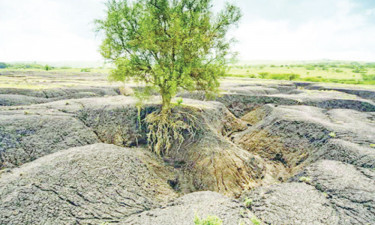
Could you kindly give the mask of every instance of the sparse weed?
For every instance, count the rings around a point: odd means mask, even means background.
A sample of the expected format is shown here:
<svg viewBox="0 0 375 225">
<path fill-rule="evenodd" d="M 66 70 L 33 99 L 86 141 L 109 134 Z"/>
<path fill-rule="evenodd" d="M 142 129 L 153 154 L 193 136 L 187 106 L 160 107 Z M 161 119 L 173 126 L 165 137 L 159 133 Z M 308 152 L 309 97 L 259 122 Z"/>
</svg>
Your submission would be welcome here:
<svg viewBox="0 0 375 225">
<path fill-rule="evenodd" d="M 206 219 L 201 219 L 200 217 L 196 215 L 194 219 L 194 224 L 197 225 L 222 225 L 223 223 L 221 219 L 216 216 L 214 216 L 210 215 L 205 218 Z"/>
<path fill-rule="evenodd" d="M 179 106 L 183 103 L 183 99 L 181 98 L 179 98 L 176 100 L 177 106 Z"/>
<path fill-rule="evenodd" d="M 255 216 L 254 216 L 250 219 L 251 221 L 254 225 L 261 225 L 261 221 Z"/>
<path fill-rule="evenodd" d="M 251 208 L 251 206 L 253 202 L 253 200 L 248 198 L 246 198 L 244 202 L 245 207 L 247 208 Z"/>
<path fill-rule="evenodd" d="M 336 137 L 336 133 L 334 132 L 330 132 L 329 135 L 330 137 L 335 138 Z"/>
<path fill-rule="evenodd" d="M 303 176 L 299 178 L 299 181 L 302 182 L 309 184 L 311 183 L 311 179 L 312 178 Z"/>
</svg>

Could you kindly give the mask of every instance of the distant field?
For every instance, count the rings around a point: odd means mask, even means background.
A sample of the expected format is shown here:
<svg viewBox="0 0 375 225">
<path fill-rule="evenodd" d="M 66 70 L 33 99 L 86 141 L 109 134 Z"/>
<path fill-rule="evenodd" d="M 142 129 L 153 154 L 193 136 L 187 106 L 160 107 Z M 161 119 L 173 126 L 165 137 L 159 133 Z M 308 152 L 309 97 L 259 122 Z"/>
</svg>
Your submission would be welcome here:
<svg viewBox="0 0 375 225">
<path fill-rule="evenodd" d="M 252 64 L 248 64 L 234 65 L 230 66 L 227 77 L 237 77 L 252 78 L 272 80 L 287 80 L 330 83 L 347 84 L 375 85 L 375 63 L 339 62 L 329 62 L 321 63 L 289 64 L 260 64 L 256 65 Z M 61 82 L 66 86 L 74 86 L 81 83 L 85 83 L 94 86 L 106 81 L 106 75 L 110 72 L 110 68 L 81 68 L 59 67 L 54 67 L 46 65 L 32 64 L 10 64 L 0 63 L 0 73 L 7 73 L 10 71 L 23 71 L 24 76 L 17 75 L 10 79 L 9 76 L 0 76 L 0 87 L 19 87 L 34 88 L 35 85 L 39 88 L 49 88 L 53 86 L 61 86 Z M 34 72 L 39 73 L 44 71 L 51 75 L 57 75 L 52 79 L 43 80 L 43 77 L 33 78 L 26 73 Z M 60 82 L 58 79 L 62 79 Z"/>
<path fill-rule="evenodd" d="M 305 64 L 283 65 L 237 65 L 231 66 L 227 76 L 258 78 L 265 79 L 288 80 L 295 80 L 317 82 L 337 83 L 358 84 L 362 84 L 375 85 L 375 63 L 368 63 L 364 64 L 356 63 L 322 63 L 318 64 Z"/>
</svg>

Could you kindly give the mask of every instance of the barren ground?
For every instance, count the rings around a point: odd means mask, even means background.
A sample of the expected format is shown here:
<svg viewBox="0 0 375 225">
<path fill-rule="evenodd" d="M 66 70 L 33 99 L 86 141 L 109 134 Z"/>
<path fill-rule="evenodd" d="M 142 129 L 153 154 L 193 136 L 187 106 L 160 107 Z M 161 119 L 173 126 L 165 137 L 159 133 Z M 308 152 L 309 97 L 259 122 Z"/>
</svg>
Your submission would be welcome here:
<svg viewBox="0 0 375 225">
<path fill-rule="evenodd" d="M 375 220 L 375 90 L 368 87 L 234 78 L 222 80 L 221 94 L 213 101 L 206 101 L 202 93 L 179 92 L 178 96 L 183 98 L 182 109 L 196 116 L 200 125 L 195 138 L 186 141 L 178 151 L 172 149 L 163 159 L 150 152 L 146 145 L 146 127 L 142 119 L 158 108 L 159 97 L 155 96 L 145 103 L 141 110 L 139 123 L 136 101 L 130 94 L 137 88 L 134 84 L 123 85 L 118 83 L 107 83 L 105 74 L 82 73 L 12 72 L 2 71 L 0 75 L 0 224 L 194 224 L 194 216 L 204 218 L 210 215 L 218 216 L 225 224 L 256 224 L 256 219 L 265 224 L 373 224 Z"/>
</svg>

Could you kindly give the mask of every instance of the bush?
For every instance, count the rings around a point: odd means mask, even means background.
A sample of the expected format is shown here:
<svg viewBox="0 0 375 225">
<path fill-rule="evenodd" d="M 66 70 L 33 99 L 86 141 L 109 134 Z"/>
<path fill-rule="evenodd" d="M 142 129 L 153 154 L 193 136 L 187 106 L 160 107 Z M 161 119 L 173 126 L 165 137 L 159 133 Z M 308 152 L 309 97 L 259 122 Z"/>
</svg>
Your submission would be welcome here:
<svg viewBox="0 0 375 225">
<path fill-rule="evenodd" d="M 375 81 L 375 74 L 368 75 L 362 74 L 362 79 L 365 81 Z"/>
<path fill-rule="evenodd" d="M 295 80 L 300 78 L 300 76 L 301 75 L 292 73 L 290 74 L 278 74 L 274 73 L 276 74 L 263 73 L 259 73 L 262 79 L 266 79 L 283 80 Z"/>
<path fill-rule="evenodd" d="M 0 62 L 0 69 L 5 68 L 7 68 L 8 65 L 6 63 L 2 62 Z"/>
<path fill-rule="evenodd" d="M 251 222 L 255 225 L 261 225 L 261 221 L 255 216 L 254 215 L 251 219 Z"/>
<path fill-rule="evenodd" d="M 253 202 L 253 200 L 248 198 L 246 198 L 244 202 L 244 204 L 246 208 L 250 208 Z"/>
<path fill-rule="evenodd" d="M 270 74 L 267 72 L 260 72 L 259 74 L 260 78 L 264 79 Z"/>
<path fill-rule="evenodd" d="M 82 72 L 91 72 L 91 69 L 89 68 L 83 68 L 79 71 Z"/>
</svg>

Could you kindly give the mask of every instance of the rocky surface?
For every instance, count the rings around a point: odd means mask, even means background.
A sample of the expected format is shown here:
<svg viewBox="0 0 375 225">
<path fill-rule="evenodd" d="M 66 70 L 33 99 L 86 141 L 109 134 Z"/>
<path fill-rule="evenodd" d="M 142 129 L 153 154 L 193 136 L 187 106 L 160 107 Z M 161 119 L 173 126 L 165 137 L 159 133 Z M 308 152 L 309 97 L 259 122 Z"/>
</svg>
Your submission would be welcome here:
<svg viewBox="0 0 375 225">
<path fill-rule="evenodd" d="M 328 224 L 332 225 L 337 224 L 339 220 L 337 215 L 326 195 L 311 186 L 304 183 L 285 183 L 281 184 L 257 188 L 250 192 L 243 194 L 241 198 L 243 202 L 250 201 L 251 203 L 249 207 L 254 214 L 260 219 L 267 224 Z"/>
<path fill-rule="evenodd" d="M 231 134 L 248 128 L 247 123 L 237 119 L 227 110 L 223 104 L 216 102 L 204 102 L 194 100 L 184 99 L 184 106 L 191 114 L 197 117 L 201 128 L 200 133 L 194 140 L 185 142 L 179 151 L 170 151 L 171 153 L 165 156 L 166 163 L 176 168 L 176 176 L 173 182 L 175 189 L 184 193 L 202 190 L 210 190 L 237 197 L 243 189 L 247 189 L 259 185 L 259 181 L 267 175 L 268 180 L 277 179 L 277 175 L 274 174 L 276 169 L 272 166 L 265 172 L 267 166 L 261 158 L 237 147 L 225 137 Z M 122 96 L 114 96 L 116 97 L 78 99 L 66 101 L 58 101 L 46 104 L 42 104 L 29 107 L 30 110 L 50 110 L 54 112 L 63 112 L 78 118 L 95 133 L 102 142 L 130 147 L 145 144 L 147 135 L 146 125 L 142 120 L 147 115 L 160 107 L 153 103 L 146 103 L 139 112 L 141 116 L 138 120 L 138 111 L 135 98 Z M 158 102 L 157 98 L 149 102 Z"/>
<path fill-rule="evenodd" d="M 245 131 L 238 133 L 233 136 L 233 140 L 245 149 L 258 154 L 266 158 L 271 159 L 295 171 L 307 164 L 322 159 L 332 159 L 352 163 L 359 166 L 374 168 L 375 155 L 372 147 L 375 139 L 374 112 L 365 113 L 347 109 L 337 109 L 327 110 L 315 107 L 307 106 L 284 106 L 266 105 L 244 116 L 243 119 L 254 125 Z"/>
<path fill-rule="evenodd" d="M 29 85 L 43 85 L 41 89 L 0 88 L 0 157 L 2 170 L 0 170 L 0 224 L 117 224 L 194 224 L 195 215 L 203 219 L 209 216 L 216 216 L 226 224 L 294 224 L 372 224 L 375 219 L 375 116 L 374 89 L 357 86 L 343 86 L 312 83 L 242 79 L 226 79 L 222 86 L 222 94 L 214 101 L 203 101 L 206 97 L 201 93 L 179 93 L 184 97 L 181 109 L 198 119 L 197 134 L 193 139 L 186 140 L 179 149 L 175 148 L 161 158 L 146 149 L 147 137 L 147 125 L 143 119 L 150 113 L 160 109 L 158 97 L 154 97 L 139 109 L 135 98 L 122 96 L 133 93 L 132 89 L 125 90 L 105 84 L 103 75 L 93 74 L 64 75 L 65 80 L 57 81 L 58 87 L 44 87 L 55 82 L 57 73 L 24 74 L 12 73 L 0 75 L 29 80 Z"/>
<path fill-rule="evenodd" d="M 85 126 L 81 121 L 69 115 L 61 113 L 48 113 L 48 111 L 13 110 L 11 111 L 0 111 L 0 168 L 18 166 L 43 156 L 54 152 L 72 147 L 86 145 L 99 142 L 99 140 L 93 131 Z"/>
<path fill-rule="evenodd" d="M 173 199 L 177 196 L 167 182 L 171 175 L 167 168 L 160 166 L 160 161 L 150 152 L 140 149 L 127 149 L 105 144 L 97 144 L 74 148 L 48 155 L 11 171 L 0 174 L 0 224 L 100 224 L 106 222 L 116 223 L 131 215 L 155 208 Z"/>
<path fill-rule="evenodd" d="M 173 201 L 166 206 L 131 216 L 120 224 L 143 225 L 152 225 L 156 224 L 165 225 L 176 225 L 174 224 L 189 225 L 194 224 L 194 219 L 197 217 L 201 219 L 205 219 L 209 216 L 215 216 L 221 220 L 226 225 L 252 224 L 251 220 L 254 216 L 250 211 L 246 209 L 242 203 L 236 201 L 214 192 L 197 192 L 185 195 Z"/>
<path fill-rule="evenodd" d="M 0 89 L 0 106 L 8 106 L 29 105 L 42 103 L 55 101 L 63 99 L 72 99 L 92 97 L 109 96 L 120 95 L 118 88 L 108 87 L 89 87 L 85 88 L 81 87 L 79 88 L 61 88 L 38 90 L 26 89 L 8 88 Z"/>
<path fill-rule="evenodd" d="M 321 192 L 324 193 L 335 211 L 339 220 L 339 224 L 372 224 L 375 220 L 375 172 L 373 169 L 359 168 L 352 165 L 336 161 L 328 160 L 322 160 L 306 168 L 303 173 L 299 174 L 296 178 L 301 180 L 302 176 L 308 179 L 310 184 L 311 185 Z"/>
<path fill-rule="evenodd" d="M 0 94 L 0 106 L 7 106 L 22 105 L 26 105 L 37 104 L 47 102 L 47 99 L 43 98 L 28 96 L 19 95 L 11 94 Z"/>
</svg>

